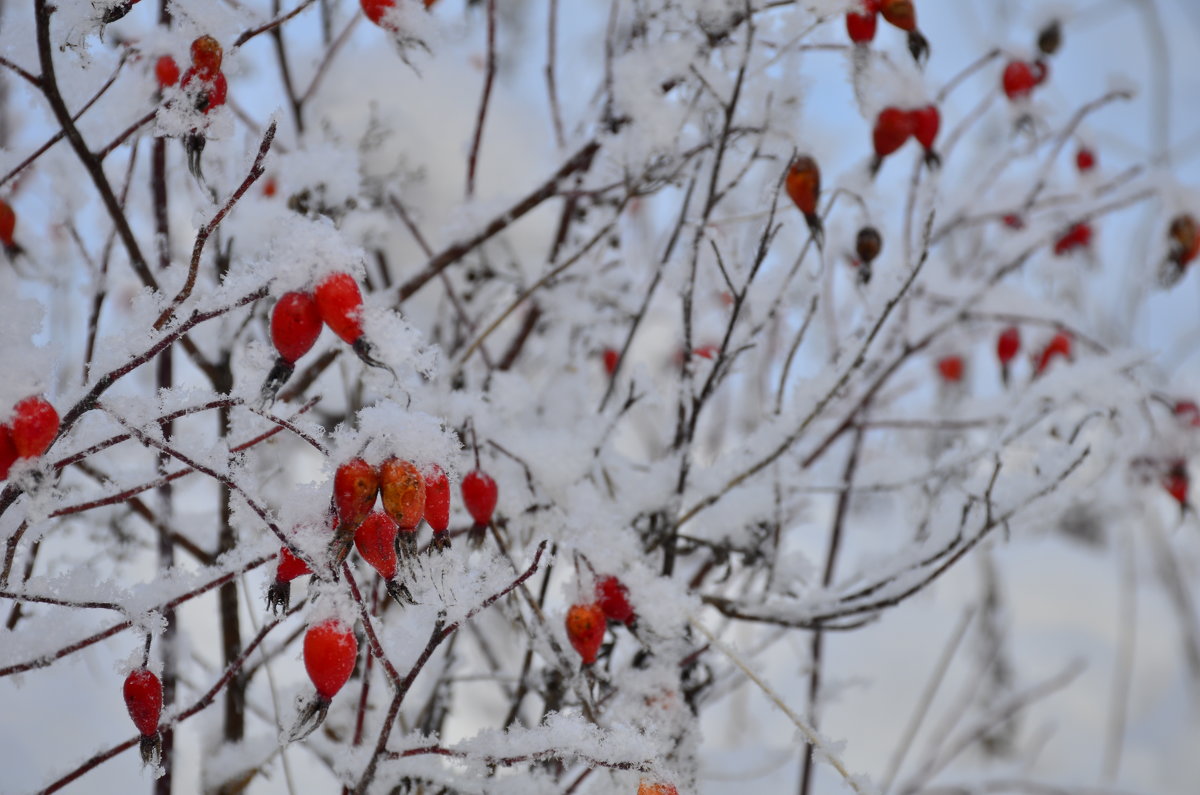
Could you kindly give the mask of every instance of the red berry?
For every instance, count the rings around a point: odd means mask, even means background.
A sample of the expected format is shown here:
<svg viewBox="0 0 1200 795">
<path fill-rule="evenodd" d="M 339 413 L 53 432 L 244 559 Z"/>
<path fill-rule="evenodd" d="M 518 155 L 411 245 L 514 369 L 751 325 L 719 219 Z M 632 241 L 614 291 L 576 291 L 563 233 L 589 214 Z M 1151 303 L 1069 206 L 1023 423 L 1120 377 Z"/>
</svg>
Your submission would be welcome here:
<svg viewBox="0 0 1200 795">
<path fill-rule="evenodd" d="M 597 602 L 607 619 L 629 625 L 635 620 L 635 613 L 628 599 L 628 590 L 615 576 L 607 575 L 597 579 L 595 586 L 595 594 Z"/>
<path fill-rule="evenodd" d="M 425 508 L 425 482 L 417 468 L 410 462 L 393 457 L 385 461 L 380 467 L 379 482 L 382 502 L 386 512 L 402 530 L 411 531 L 417 527 L 423 517 Z"/>
<path fill-rule="evenodd" d="M 162 687 L 160 680 L 155 674 L 144 668 L 133 670 L 126 678 L 123 687 L 124 698 L 130 717 L 141 735 L 151 736 L 157 733 L 163 700 Z"/>
<path fill-rule="evenodd" d="M 264 182 L 262 190 L 264 197 L 271 198 L 277 194 L 278 187 L 276 178 L 274 176 L 270 176 Z"/>
<path fill-rule="evenodd" d="M 851 41 L 856 44 L 867 44 L 874 39 L 877 28 L 877 16 L 875 12 L 861 13 L 849 12 L 846 16 L 846 24 L 847 32 Z"/>
<path fill-rule="evenodd" d="M 424 476 L 425 488 L 425 497 L 424 518 L 435 534 L 445 532 L 449 524 L 451 494 L 449 481 L 443 469 L 438 464 L 432 464 Z"/>
<path fill-rule="evenodd" d="M 379 486 L 379 476 L 376 469 L 360 458 L 355 458 L 338 467 L 334 477 L 334 503 L 341 525 L 350 529 L 356 528 L 367 516 L 373 508 Z"/>
<path fill-rule="evenodd" d="M 1044 65 L 1039 69 L 1029 63 L 1021 61 L 1011 61 L 1006 67 L 1002 76 L 1002 86 L 1007 97 L 1011 100 L 1017 100 L 1028 96 L 1036 85 L 1045 78 L 1046 70 Z"/>
<path fill-rule="evenodd" d="M 321 319 L 342 339 L 348 343 L 353 344 L 363 336 L 362 321 L 363 300 L 358 285 L 348 273 L 336 273 L 327 277 L 316 287 L 315 296 Z"/>
<path fill-rule="evenodd" d="M 32 396 L 19 401 L 14 408 L 13 415 L 9 425 L 13 443 L 20 458 L 32 458 L 42 455 L 56 437 L 59 426 L 59 417 L 53 406 L 46 400 L 38 396 Z"/>
<path fill-rule="evenodd" d="M 817 163 L 811 156 L 801 155 L 791 163 L 785 180 L 785 187 L 789 196 L 808 221 L 811 228 L 814 223 L 820 191 L 820 172 Z"/>
<path fill-rule="evenodd" d="M 399 529 L 395 521 L 386 513 L 374 510 L 359 526 L 355 533 L 354 541 L 360 555 L 369 564 L 386 580 L 390 580 L 395 576 L 397 565 L 397 556 L 395 544 L 397 534 Z"/>
<path fill-rule="evenodd" d="M 364 13 L 369 20 L 375 24 L 390 30 L 394 27 L 383 21 L 384 16 L 395 6 L 395 0 L 361 0 L 361 6 Z M 433 3 L 427 0 L 426 7 Z"/>
<path fill-rule="evenodd" d="M 1063 256 L 1078 248 L 1086 247 L 1090 244 L 1093 232 L 1091 226 L 1085 222 L 1079 222 L 1065 231 L 1055 243 L 1053 249 L 1056 256 Z"/>
<path fill-rule="evenodd" d="M 0 242 L 6 247 L 12 248 L 14 242 L 14 238 L 16 218 L 15 213 L 9 204 L 0 198 Z"/>
<path fill-rule="evenodd" d="M 1024 221 L 1019 215 L 1010 213 L 1003 216 L 1002 221 L 1006 227 L 1016 230 L 1023 229 L 1025 225 Z"/>
<path fill-rule="evenodd" d="M 1055 356 L 1061 356 L 1070 360 L 1072 356 L 1072 337 L 1066 332 L 1058 332 L 1039 355 L 1035 370 L 1035 375 L 1043 373 Z"/>
<path fill-rule="evenodd" d="M 306 670 L 320 697 L 330 702 L 348 680 L 354 668 L 358 650 L 357 642 L 352 630 L 337 618 L 331 618 L 309 628 L 304 638 L 303 651 Z"/>
<path fill-rule="evenodd" d="M 1179 266 L 1184 266 L 1191 262 L 1200 252 L 1200 225 L 1192 215 L 1187 213 L 1183 213 L 1173 217 L 1168 230 L 1168 245 L 1170 258 Z"/>
<path fill-rule="evenodd" d="M 916 15 L 912 0 L 883 0 L 880 6 L 880 10 L 885 20 L 894 26 L 907 32 L 916 30 Z"/>
<path fill-rule="evenodd" d="M 5 423 L 0 426 L 0 480 L 6 479 L 12 464 L 19 458 L 18 453 L 13 440 L 10 427 Z"/>
<path fill-rule="evenodd" d="M 580 655 L 584 664 L 594 664 L 605 633 L 605 614 L 599 605 L 594 604 L 574 605 L 569 609 L 566 618 L 566 629 L 571 645 Z"/>
<path fill-rule="evenodd" d="M 276 303 L 273 309 L 271 321 L 271 335 L 273 343 L 282 358 L 290 363 L 294 363 L 314 346 L 322 330 L 322 320 L 315 300 L 311 294 L 303 292 L 289 292 L 282 296 Z"/>
<path fill-rule="evenodd" d="M 1162 484 L 1165 490 L 1183 507 L 1187 507 L 1190 481 L 1185 461 L 1177 460 L 1171 463 L 1169 470 L 1163 475 Z"/>
<path fill-rule="evenodd" d="M 180 84 L 182 88 L 187 89 L 194 98 L 194 106 L 197 111 L 206 114 L 225 103 L 227 95 L 227 82 L 225 76 L 220 72 L 208 73 L 193 66 L 184 74 Z M 194 80 L 197 86 L 191 87 Z"/>
<path fill-rule="evenodd" d="M 1019 329 L 1015 326 L 1008 326 L 1002 331 L 997 340 L 997 356 L 1002 366 L 1007 366 L 1012 359 L 1017 355 L 1020 347 L 1020 336 Z"/>
<path fill-rule="evenodd" d="M 678 789 L 672 784 L 664 782 L 652 782 L 643 778 L 640 782 L 637 795 L 678 795 Z"/>
<path fill-rule="evenodd" d="M 190 48 L 193 67 L 203 73 L 210 76 L 220 70 L 223 54 L 222 47 L 216 39 L 209 35 L 203 35 L 193 41 Z"/>
<path fill-rule="evenodd" d="M 157 61 L 155 65 L 155 73 L 160 89 L 176 85 L 180 77 L 180 69 L 172 56 L 168 55 L 162 55 Z"/>
<path fill-rule="evenodd" d="M 1081 172 L 1089 172 L 1096 166 L 1096 158 L 1094 152 L 1085 147 L 1079 149 L 1075 158 L 1077 169 Z"/>
<path fill-rule="evenodd" d="M 1192 427 L 1200 427 L 1200 408 L 1195 401 L 1189 400 L 1178 400 L 1173 407 L 1173 412 L 1176 417 L 1185 424 Z"/>
<path fill-rule="evenodd" d="M 942 379 L 952 383 L 961 381 L 964 373 L 964 362 L 961 356 L 954 355 L 944 357 L 937 362 L 937 366 Z"/>
<path fill-rule="evenodd" d="M 604 368 L 607 375 L 611 376 L 615 374 L 620 360 L 620 354 L 615 348 L 605 348 L 602 353 L 602 359 Z"/>
<path fill-rule="evenodd" d="M 940 128 L 940 113 L 936 105 L 930 105 L 909 111 L 913 135 L 925 150 L 931 150 Z"/>
<path fill-rule="evenodd" d="M 290 582 L 299 577 L 312 573 L 306 562 L 296 556 L 285 546 L 280 551 L 275 576 L 275 581 L 283 583 Z"/>
<path fill-rule="evenodd" d="M 717 355 L 719 351 L 719 346 L 712 344 L 708 344 L 699 347 L 693 350 L 693 355 L 707 359 L 714 359 Z"/>
<path fill-rule="evenodd" d="M 476 469 L 470 472 L 464 477 L 461 487 L 464 504 L 476 525 L 487 526 L 490 522 L 498 500 L 498 486 L 492 477 L 480 470 Z"/>
<path fill-rule="evenodd" d="M 873 144 L 876 157 L 881 159 L 897 151 L 908 139 L 913 133 L 913 123 L 911 115 L 907 112 L 895 107 L 887 107 L 881 111 L 877 118 L 873 131 Z"/>
</svg>

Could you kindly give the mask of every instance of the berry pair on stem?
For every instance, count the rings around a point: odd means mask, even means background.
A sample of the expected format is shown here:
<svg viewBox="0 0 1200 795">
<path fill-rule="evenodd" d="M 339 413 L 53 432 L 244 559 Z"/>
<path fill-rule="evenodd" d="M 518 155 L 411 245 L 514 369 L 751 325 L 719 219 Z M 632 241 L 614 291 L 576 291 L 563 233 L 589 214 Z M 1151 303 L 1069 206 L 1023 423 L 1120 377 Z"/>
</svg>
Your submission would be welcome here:
<svg viewBox="0 0 1200 795">
<path fill-rule="evenodd" d="M 874 156 L 870 168 L 872 176 L 876 174 L 885 158 L 898 150 L 913 136 L 923 148 L 925 163 L 932 169 L 940 165 L 940 158 L 932 147 L 940 130 L 940 112 L 936 105 L 930 104 L 914 109 L 903 109 L 893 106 L 886 107 L 878 114 L 872 132 Z"/>
<path fill-rule="evenodd" d="M 917 28 L 915 7 L 912 0 L 860 0 L 861 11 L 847 13 L 846 24 L 849 37 L 855 45 L 864 47 L 874 39 L 877 29 L 877 16 L 881 14 L 886 21 L 907 34 L 909 52 L 918 63 L 925 61 L 929 54 L 929 43 Z"/>
<path fill-rule="evenodd" d="M 39 457 L 50 447 L 57 435 L 59 427 L 59 417 L 53 406 L 41 396 L 30 396 L 19 401 L 14 407 L 10 420 L 0 425 L 0 480 L 7 478 L 11 467 L 18 459 L 27 459 Z"/>
<path fill-rule="evenodd" d="M 566 616 L 565 625 L 569 641 L 585 665 L 594 664 L 603 641 L 607 622 L 611 621 L 631 627 L 636 623 L 636 615 L 629 601 L 628 589 L 614 575 L 604 575 L 596 579 L 594 590 L 594 601 L 586 604 L 575 604 L 570 607 Z"/>
<path fill-rule="evenodd" d="M 272 342 L 278 354 L 276 361 L 264 382 L 261 392 L 263 402 L 269 402 L 292 375 L 296 362 L 314 346 L 324 326 L 328 326 L 338 337 L 349 344 L 362 361 L 370 366 L 388 368 L 374 357 L 373 347 L 366 337 L 362 326 L 363 298 L 357 283 L 349 273 L 337 272 L 322 279 L 312 291 L 292 291 L 281 296 L 272 311 L 270 330 Z"/>
</svg>

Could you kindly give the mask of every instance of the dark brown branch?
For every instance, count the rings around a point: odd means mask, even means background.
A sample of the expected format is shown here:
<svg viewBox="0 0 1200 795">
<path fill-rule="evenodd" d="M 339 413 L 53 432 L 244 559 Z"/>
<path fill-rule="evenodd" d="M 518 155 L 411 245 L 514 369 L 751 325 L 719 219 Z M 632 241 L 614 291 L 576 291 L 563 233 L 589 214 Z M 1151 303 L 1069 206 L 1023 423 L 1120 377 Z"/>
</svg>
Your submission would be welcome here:
<svg viewBox="0 0 1200 795">
<path fill-rule="evenodd" d="M 154 324 L 155 330 L 161 330 L 166 323 L 173 318 L 177 309 L 192 294 L 198 274 L 200 260 L 206 241 L 232 208 L 258 178 L 264 173 L 263 162 L 270 149 L 276 130 L 276 124 L 272 121 L 262 140 L 256 157 L 248 174 L 224 205 L 198 233 L 194 244 L 187 278 L 184 284 L 169 306 L 161 314 Z"/>
</svg>

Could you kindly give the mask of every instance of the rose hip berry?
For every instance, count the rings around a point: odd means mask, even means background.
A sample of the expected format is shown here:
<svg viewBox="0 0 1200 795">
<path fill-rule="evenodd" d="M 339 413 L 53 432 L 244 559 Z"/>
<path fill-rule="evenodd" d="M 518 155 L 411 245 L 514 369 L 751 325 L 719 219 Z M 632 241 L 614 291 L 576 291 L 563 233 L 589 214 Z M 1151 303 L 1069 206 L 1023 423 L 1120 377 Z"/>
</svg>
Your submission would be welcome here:
<svg viewBox="0 0 1200 795">
<path fill-rule="evenodd" d="M 334 475 L 334 504 L 340 523 L 339 530 L 343 529 L 352 533 L 371 511 L 374 505 L 379 487 L 379 475 L 376 469 L 361 458 L 355 458 L 339 466 Z"/>
<path fill-rule="evenodd" d="M 1190 481 L 1185 460 L 1177 460 L 1172 461 L 1162 480 L 1162 485 L 1169 495 L 1178 502 L 1182 510 L 1186 510 L 1189 504 L 1188 499 Z"/>
<path fill-rule="evenodd" d="M 410 462 L 393 457 L 388 459 L 381 465 L 379 478 L 381 499 L 385 510 L 399 528 L 400 533 L 397 539 L 401 546 L 401 551 L 408 553 L 415 552 L 415 531 L 424 515 L 426 495 L 424 479 L 416 467 Z"/>
<path fill-rule="evenodd" d="M 859 267 L 858 278 L 861 283 L 865 284 L 870 281 L 872 274 L 872 265 L 882 249 L 882 238 L 879 232 L 875 227 L 869 225 L 861 228 L 856 235 L 855 247 L 856 261 Z"/>
<path fill-rule="evenodd" d="M 447 531 L 449 523 L 451 494 L 449 481 L 443 469 L 438 464 L 432 464 L 424 475 L 425 491 L 424 519 L 433 531 L 433 541 L 432 548 L 442 552 L 450 543 Z"/>
<path fill-rule="evenodd" d="M 1079 172 L 1084 173 L 1092 171 L 1096 165 L 1096 157 L 1093 151 L 1087 147 L 1082 147 L 1077 151 L 1075 159 L 1076 165 Z"/>
<path fill-rule="evenodd" d="M 614 348 L 605 348 L 602 352 L 602 361 L 606 374 L 611 377 L 615 374 L 620 361 L 620 353 Z"/>
<path fill-rule="evenodd" d="M 162 685 L 158 677 L 148 669 L 140 668 L 133 671 L 126 677 L 123 687 L 123 695 L 129 715 L 141 736 L 140 745 L 141 756 L 144 764 L 157 764 L 161 754 L 161 742 L 158 734 L 158 730 L 163 701 Z"/>
<path fill-rule="evenodd" d="M 1072 357 L 1072 337 L 1066 332 L 1057 332 L 1038 357 L 1035 369 L 1035 375 L 1042 374 L 1057 355 L 1070 360 Z"/>
<path fill-rule="evenodd" d="M 180 70 L 174 58 L 170 55 L 162 55 L 157 60 L 155 66 L 155 74 L 160 90 L 177 84 L 180 78 Z"/>
<path fill-rule="evenodd" d="M 0 480 L 6 479 L 13 463 L 19 458 L 17 450 L 13 441 L 10 427 L 6 424 L 0 424 Z"/>
<path fill-rule="evenodd" d="M 597 579 L 595 586 L 595 592 L 596 602 L 599 606 L 608 620 L 629 625 L 633 624 L 635 620 L 635 613 L 629 601 L 627 588 L 614 575 L 606 575 Z"/>
<path fill-rule="evenodd" d="M 862 10 L 858 12 L 848 12 L 846 16 L 846 27 L 849 38 L 856 45 L 867 45 L 874 39 L 877 29 L 877 18 L 879 7 L 879 0 L 867 0 L 862 4 Z"/>
<path fill-rule="evenodd" d="M 357 642 L 353 633 L 340 619 L 331 618 L 309 628 L 304 638 L 303 653 L 306 670 L 319 696 L 326 701 L 331 701 L 345 684 L 353 671 L 358 651 Z"/>
<path fill-rule="evenodd" d="M 872 175 L 877 172 L 884 158 L 901 148 L 913 133 L 913 121 L 910 113 L 896 107 L 890 106 L 883 109 L 877 117 L 872 134 L 873 146 L 875 155 L 871 168 Z"/>
<path fill-rule="evenodd" d="M 961 382 L 964 374 L 964 362 L 961 356 L 955 355 L 952 355 L 941 358 L 937 363 L 937 367 L 940 375 L 943 380 L 948 383 L 956 383 Z"/>
<path fill-rule="evenodd" d="M 59 417 L 53 406 L 46 400 L 38 396 L 31 396 L 20 401 L 15 405 L 9 425 L 13 444 L 20 458 L 33 458 L 42 455 L 50 446 L 57 434 L 59 427 Z"/>
<path fill-rule="evenodd" d="M 462 481 L 461 488 L 464 504 L 474 521 L 471 537 L 475 543 L 481 543 L 484 531 L 490 523 L 498 500 L 498 487 L 493 478 L 482 470 L 476 469 L 468 473 Z"/>
<path fill-rule="evenodd" d="M 580 656 L 584 664 L 589 665 L 594 663 L 603 640 L 606 626 L 605 613 L 598 604 L 577 605 L 572 606 L 568 611 L 565 622 L 568 638 L 572 646 Z"/>
<path fill-rule="evenodd" d="M 923 61 L 929 55 L 929 43 L 917 28 L 916 13 L 912 0 L 881 0 L 880 11 L 885 20 L 894 26 L 907 33 L 908 47 L 913 59 L 919 62 Z"/>
<path fill-rule="evenodd" d="M 925 162 L 929 167 L 934 168 L 940 165 L 940 159 L 933 147 L 940 128 L 940 113 L 936 105 L 931 104 L 920 108 L 909 111 L 913 135 L 924 149 L 925 153 Z"/>
<path fill-rule="evenodd" d="M 355 533 L 354 543 L 361 557 L 369 564 L 386 580 L 390 580 L 395 576 L 397 567 L 397 557 L 395 549 L 396 536 L 399 529 L 392 517 L 381 511 L 374 511 L 361 523 Z"/>
<path fill-rule="evenodd" d="M 312 574 L 309 566 L 285 546 L 280 549 L 274 580 L 268 588 L 267 595 L 268 608 L 274 613 L 278 613 L 281 608 L 285 613 L 289 608 L 290 599 L 291 581 L 301 576 Z"/>
<path fill-rule="evenodd" d="M 348 273 L 336 273 L 327 277 L 316 287 L 315 296 L 320 317 L 331 330 L 347 343 L 354 344 L 363 334 L 361 317 L 363 308 L 363 299 L 357 283 Z"/>
<path fill-rule="evenodd" d="M 272 312 L 271 325 L 271 333 L 272 341 L 282 359 L 293 364 L 312 348 L 321 333 L 322 325 L 322 318 L 315 298 L 307 292 L 288 292 L 278 300 Z"/>
<path fill-rule="evenodd" d="M 1048 76 L 1048 68 L 1044 62 L 1027 63 L 1023 61 L 1015 60 L 1008 63 L 1002 75 L 1002 88 L 1010 102 L 1027 98 L 1035 87 L 1046 80 Z"/>
<path fill-rule="evenodd" d="M 1077 249 L 1086 248 L 1091 242 L 1093 231 L 1090 225 L 1085 222 L 1080 222 L 1073 225 L 1062 234 L 1054 244 L 1053 251 L 1056 256 L 1064 256 Z"/>
<path fill-rule="evenodd" d="M 15 248 L 14 238 L 15 232 L 16 216 L 14 211 L 10 205 L 5 201 L 0 198 L 0 242 L 6 250 L 10 251 Z"/>
<path fill-rule="evenodd" d="M 678 795 L 678 789 L 672 784 L 664 782 L 655 782 L 645 779 L 640 779 L 637 795 Z"/>
<path fill-rule="evenodd" d="M 816 214 L 820 191 L 820 170 L 815 160 L 810 155 L 800 155 L 790 164 L 785 181 L 785 188 L 789 196 L 803 215 L 812 235 L 820 242 L 822 227 L 821 218 Z"/>
</svg>

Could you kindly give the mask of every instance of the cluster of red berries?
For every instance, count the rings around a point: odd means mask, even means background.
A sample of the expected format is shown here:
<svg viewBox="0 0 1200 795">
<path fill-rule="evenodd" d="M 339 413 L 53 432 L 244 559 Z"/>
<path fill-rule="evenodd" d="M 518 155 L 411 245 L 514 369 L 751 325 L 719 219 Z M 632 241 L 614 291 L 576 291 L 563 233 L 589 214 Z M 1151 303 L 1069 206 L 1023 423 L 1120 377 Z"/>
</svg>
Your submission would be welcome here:
<svg viewBox="0 0 1200 795">
<path fill-rule="evenodd" d="M 565 626 L 569 641 L 586 666 L 595 663 L 604 638 L 607 622 L 613 622 L 632 627 L 636 621 L 636 615 L 629 600 L 627 587 L 614 575 L 604 575 L 596 578 L 592 602 L 571 605 L 566 615 Z"/>
<path fill-rule="evenodd" d="M 333 537 L 330 542 L 332 563 L 336 566 L 344 560 L 353 544 L 362 558 L 384 579 L 389 594 L 401 604 L 415 602 L 406 585 L 396 579 L 399 561 L 417 554 L 417 530 L 423 519 L 434 532 L 430 550 L 442 551 L 449 547 L 450 484 L 444 469 L 433 463 L 422 474 L 412 462 L 393 457 L 376 467 L 359 457 L 344 463 L 335 472 L 329 522 Z M 487 528 L 499 497 L 495 481 L 483 471 L 474 470 L 465 477 L 462 484 L 463 502 L 478 527 Z M 268 605 L 272 610 L 287 609 L 290 599 L 290 584 L 295 578 L 312 573 L 307 563 L 284 546 L 280 551 L 274 581 L 268 589 Z M 377 497 L 382 501 L 383 511 L 374 510 Z"/>
<path fill-rule="evenodd" d="M 59 428 L 59 417 L 53 406 L 41 396 L 31 396 L 21 400 L 14 406 L 9 421 L 0 425 L 0 479 L 6 479 L 11 467 L 18 459 L 35 458 L 42 455 L 55 439 Z"/>
<path fill-rule="evenodd" d="M 925 163 L 932 168 L 940 165 L 940 158 L 933 149 L 940 127 L 940 113 L 936 105 L 930 104 L 912 109 L 903 109 L 893 106 L 885 107 L 877 116 L 872 133 L 874 156 L 871 166 L 871 173 L 875 175 L 885 158 L 898 150 L 911 138 L 915 138 L 924 150 Z"/>
<path fill-rule="evenodd" d="M 365 335 L 362 324 L 363 298 L 357 282 L 346 272 L 337 272 L 322 279 L 312 291 L 292 291 L 281 296 L 272 310 L 270 335 L 278 356 L 262 387 L 261 394 L 264 402 L 269 402 L 292 375 L 296 362 L 314 346 L 324 326 L 328 326 L 337 336 L 350 345 L 359 358 L 372 367 L 386 367 L 374 357 L 373 347 Z"/>
<path fill-rule="evenodd" d="M 1056 358 L 1073 359 L 1073 338 L 1069 332 L 1061 330 L 1056 332 L 1042 349 L 1033 355 L 1034 378 L 1043 374 Z M 1001 381 L 1007 386 L 1010 380 L 1011 365 L 1021 350 L 1021 337 L 1019 329 L 1016 325 L 1010 325 L 1002 329 L 996 340 L 996 354 L 1001 370 Z M 962 356 L 955 354 L 950 354 L 939 359 L 936 364 L 940 378 L 947 383 L 960 383 L 965 375 L 965 362 Z M 1200 408 L 1196 414 L 1200 420 Z"/>
<path fill-rule="evenodd" d="M 227 94 L 227 82 L 222 70 L 223 50 L 219 42 L 211 35 L 203 35 L 194 40 L 190 46 L 191 64 L 181 79 L 179 66 L 171 55 L 163 55 L 155 62 L 155 74 L 160 90 L 178 84 L 186 93 L 196 111 L 206 114 L 226 103 Z M 200 160 L 206 141 L 203 131 L 197 129 L 190 132 L 185 140 L 189 169 L 194 176 L 200 178 Z"/>
<path fill-rule="evenodd" d="M 877 29 L 877 16 L 882 15 L 886 21 L 907 34 L 909 49 L 914 59 L 920 62 L 927 58 L 929 51 L 929 43 L 917 28 L 915 7 L 912 0 L 860 0 L 861 11 L 846 13 L 846 26 L 849 37 L 855 45 L 864 47 L 874 39 Z"/>
</svg>

